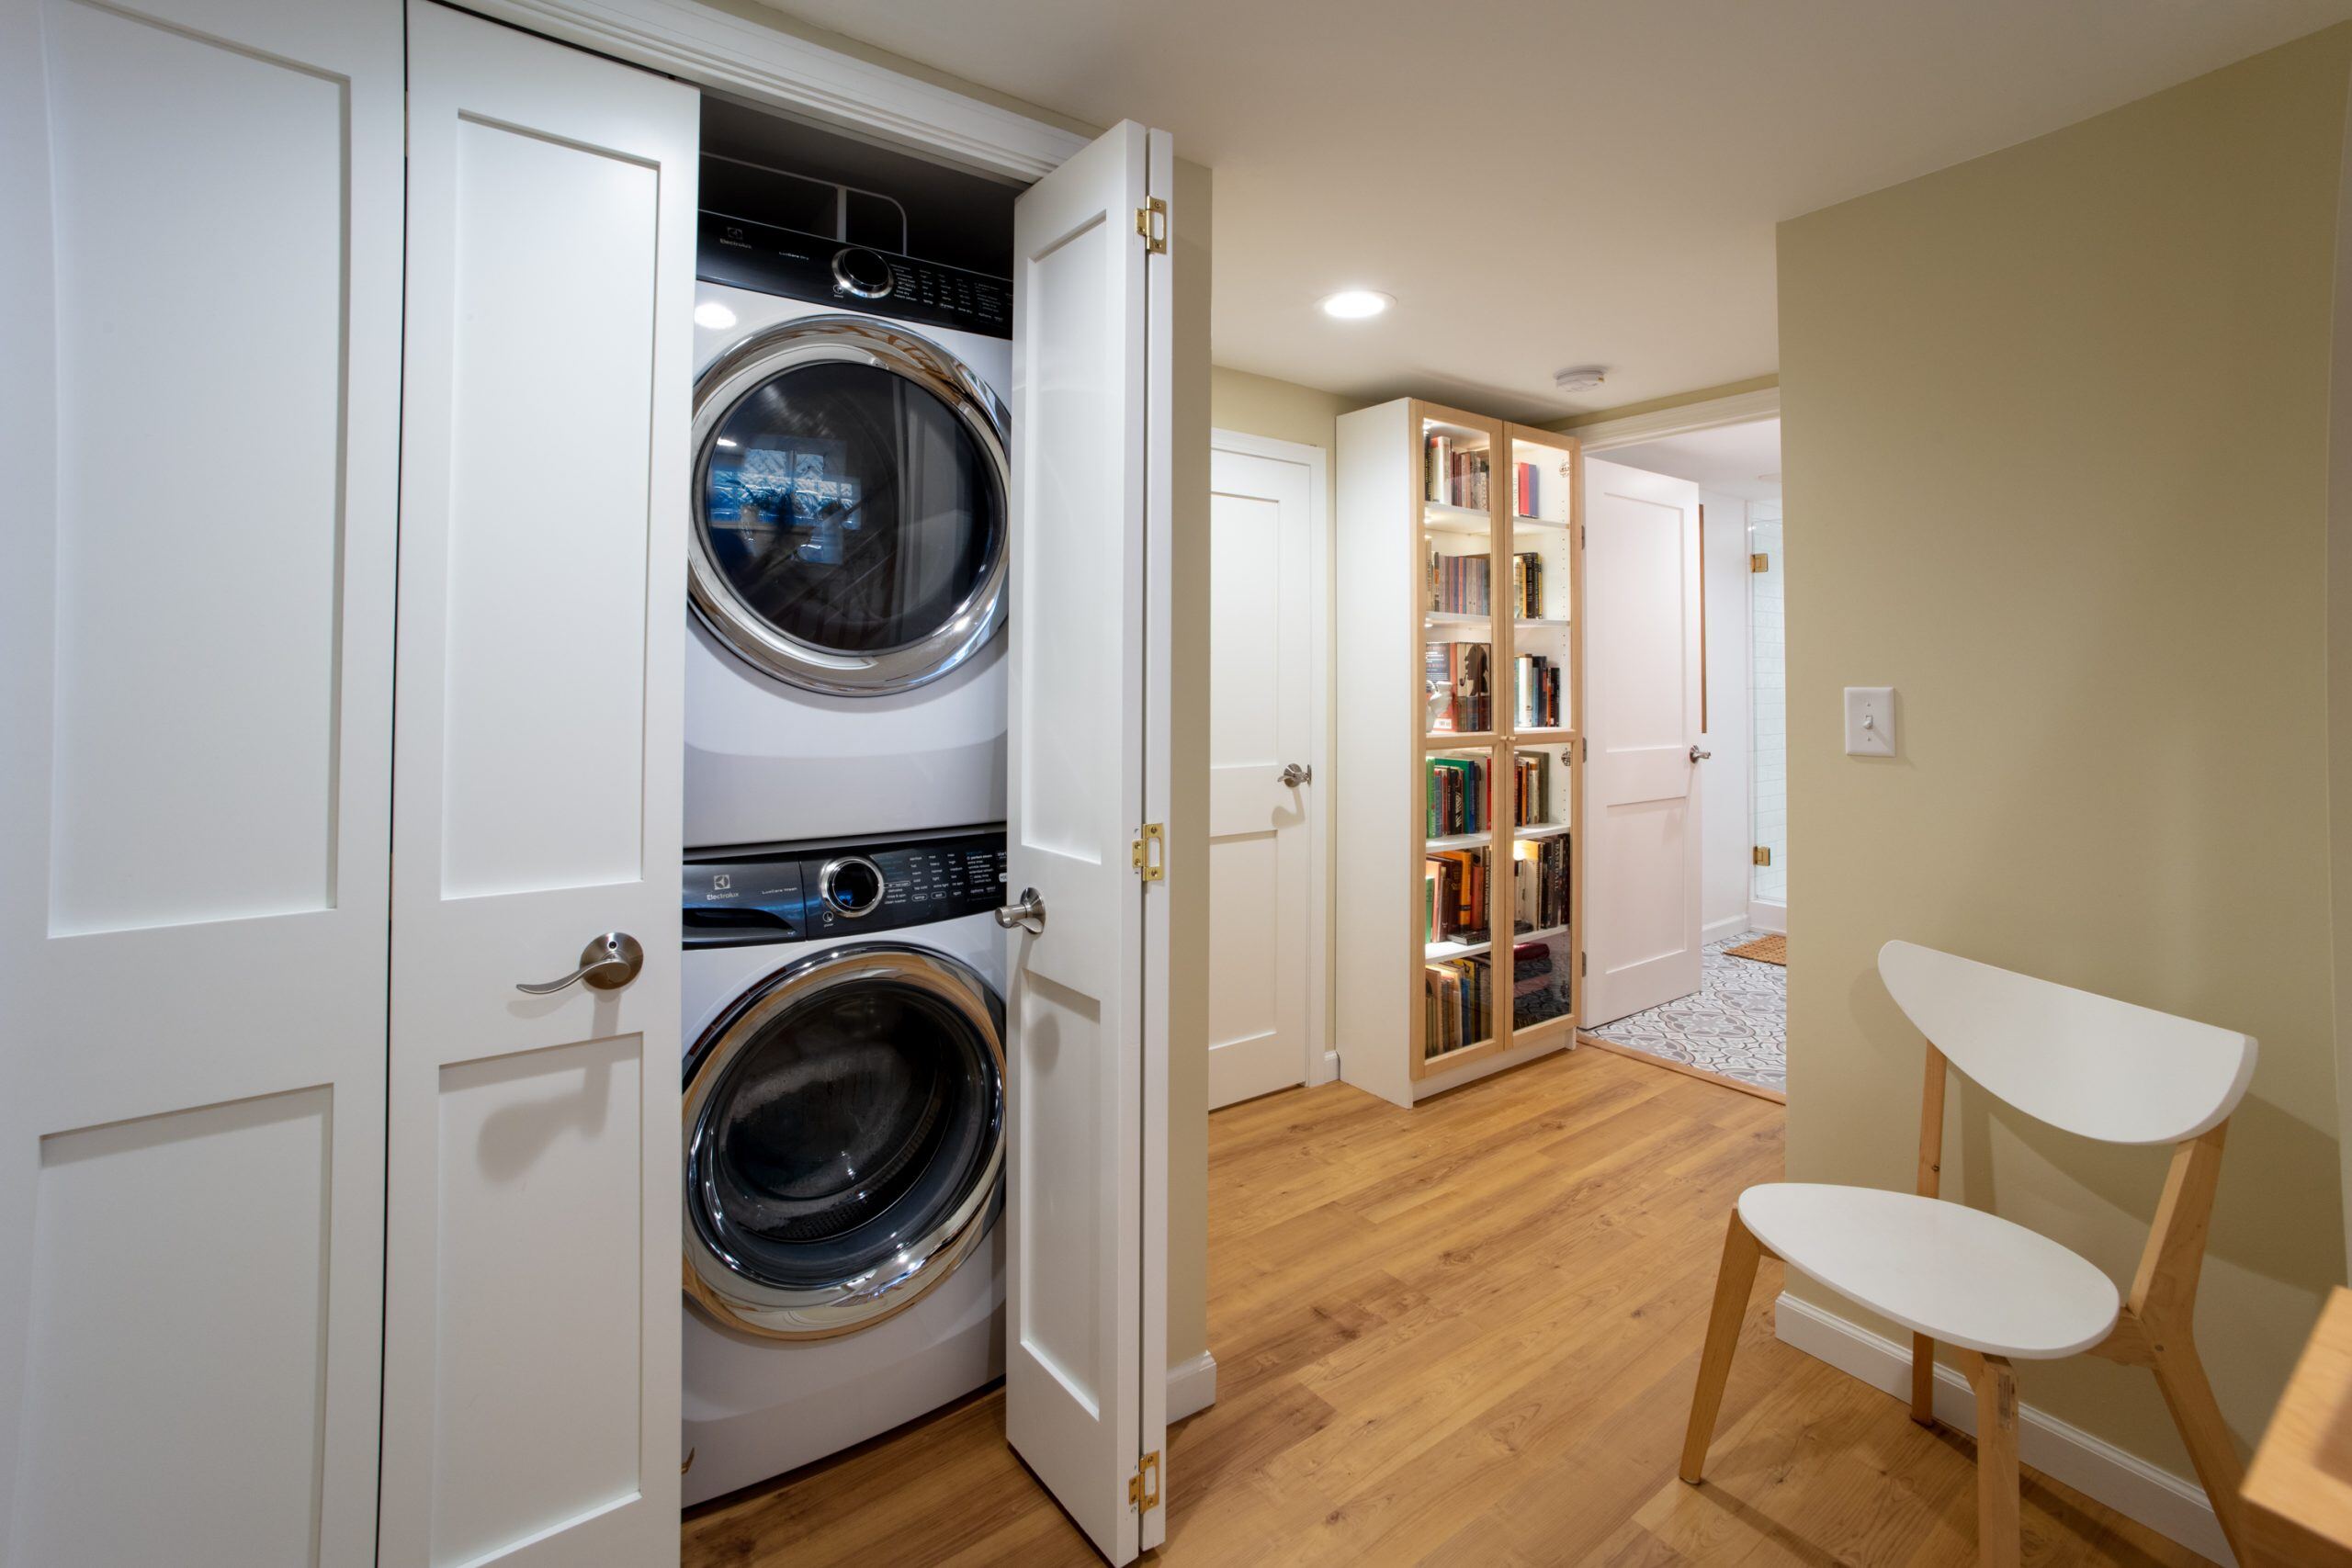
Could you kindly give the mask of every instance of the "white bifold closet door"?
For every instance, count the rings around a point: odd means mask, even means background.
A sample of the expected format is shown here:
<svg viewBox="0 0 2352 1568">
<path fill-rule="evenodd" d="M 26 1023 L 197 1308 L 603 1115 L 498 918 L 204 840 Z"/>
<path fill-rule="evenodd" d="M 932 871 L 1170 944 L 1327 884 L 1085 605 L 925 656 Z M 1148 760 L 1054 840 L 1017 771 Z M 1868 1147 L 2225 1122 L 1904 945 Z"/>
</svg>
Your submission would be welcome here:
<svg viewBox="0 0 2352 1568">
<path fill-rule="evenodd" d="M 370 1562 L 375 1531 L 383 1183 L 387 883 L 400 311 L 401 15 L 381 0 L 0 0 L 0 463 L 6 561 L 0 581 L 0 1562 L 52 1568 Z"/>
<path fill-rule="evenodd" d="M 497 1563 L 518 1568 L 646 1568 L 678 1556 L 680 705 L 698 98 L 670 80 L 417 0 L 409 6 L 410 144 L 394 826 L 382 1562 L 388 1568 Z M 516 986 L 564 977 L 607 931 L 641 943 L 644 966 L 626 986 L 525 995 Z"/>
<path fill-rule="evenodd" d="M 1138 230 L 1138 214 L 1155 196 L 1171 206 L 1172 156 L 1169 137 L 1126 121 L 1041 180 L 1016 203 L 1008 887 L 1035 890 L 1046 909 L 1042 932 L 1013 934 L 1010 1005 L 1007 1432 L 1012 1445 L 1113 1564 L 1125 1563 L 1165 1535 L 1167 888 L 1139 870 L 1144 824 L 1165 822 L 1168 790 L 1170 262 Z"/>
</svg>

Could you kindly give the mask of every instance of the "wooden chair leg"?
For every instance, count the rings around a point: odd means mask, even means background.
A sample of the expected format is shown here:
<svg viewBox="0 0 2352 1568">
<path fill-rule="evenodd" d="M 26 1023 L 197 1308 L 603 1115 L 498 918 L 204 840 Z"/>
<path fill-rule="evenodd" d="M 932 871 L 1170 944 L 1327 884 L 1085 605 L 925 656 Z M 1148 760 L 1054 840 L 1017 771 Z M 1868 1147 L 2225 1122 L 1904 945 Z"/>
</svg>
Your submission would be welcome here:
<svg viewBox="0 0 2352 1568">
<path fill-rule="evenodd" d="M 1923 1426 L 1933 1427 L 1935 1420 L 1933 1406 L 1934 1368 L 1934 1341 L 1927 1336 L 1914 1334 L 1912 1340 L 1911 1388 L 1911 1415 L 1914 1421 Z"/>
<path fill-rule="evenodd" d="M 1983 1357 L 1974 1380 L 1977 1408 L 1979 1562 L 1983 1568 L 2018 1568 L 2021 1554 L 2020 1491 L 2018 1448 L 2018 1400 L 2012 1366 L 2005 1357 Z"/>
<path fill-rule="evenodd" d="M 2240 1496 L 2245 1470 L 2188 1334 L 2151 1334 L 2153 1368 L 2157 1382 L 2232 1551 L 2242 1563 L 2252 1562 L 2251 1545 L 2241 1530 Z"/>
<path fill-rule="evenodd" d="M 1694 1485 L 1700 1482 L 1761 1252 L 1760 1246 L 1735 1211 L 1730 1217 L 1679 1469 L 1680 1479 Z"/>
</svg>

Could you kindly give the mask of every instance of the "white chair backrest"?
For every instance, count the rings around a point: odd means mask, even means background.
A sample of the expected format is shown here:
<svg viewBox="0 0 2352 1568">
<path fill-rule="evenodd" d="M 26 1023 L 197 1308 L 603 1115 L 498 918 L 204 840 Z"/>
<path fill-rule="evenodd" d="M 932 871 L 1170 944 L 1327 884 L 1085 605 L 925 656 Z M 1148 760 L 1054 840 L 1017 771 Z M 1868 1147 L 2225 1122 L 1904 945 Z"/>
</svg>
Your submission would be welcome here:
<svg viewBox="0 0 2352 1568">
<path fill-rule="evenodd" d="M 1900 1009 L 1949 1061 L 1997 1098 L 2042 1121 L 2084 1136 L 2118 1144 L 2169 1144 L 2198 1136 L 2231 1115 L 2251 1082 L 2257 1045 L 2252 1037 L 1896 940 L 1880 950 L 1879 971 Z"/>
</svg>

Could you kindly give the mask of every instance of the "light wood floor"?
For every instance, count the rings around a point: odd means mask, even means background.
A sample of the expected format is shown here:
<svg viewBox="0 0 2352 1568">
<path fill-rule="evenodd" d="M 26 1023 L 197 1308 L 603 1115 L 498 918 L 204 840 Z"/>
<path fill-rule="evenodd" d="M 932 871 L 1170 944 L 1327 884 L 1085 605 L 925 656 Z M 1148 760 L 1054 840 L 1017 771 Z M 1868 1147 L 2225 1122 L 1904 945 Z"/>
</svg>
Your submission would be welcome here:
<svg viewBox="0 0 2352 1568">
<path fill-rule="evenodd" d="M 1287 1092 L 1216 1113 L 1210 1135 L 1210 1341 L 1218 1359 L 1218 1403 L 1170 1434 L 1168 1562 L 1178 1564 L 1741 1564 L 1963 1565 L 1974 1562 L 1973 1472 L 1968 1439 L 1913 1426 L 1903 1404 L 1772 1339 L 1770 1313 L 1781 1269 L 1764 1263 L 1704 1487 L 1685 1487 L 1673 1475 L 1724 1223 L 1738 1189 L 1781 1172 L 1781 1107 L 1621 1056 L 1581 1049 L 1475 1085 L 1408 1112 L 1340 1085 Z M 1003 1445 L 1001 1395 L 993 1392 L 826 1465 L 689 1513 L 684 1529 L 687 1565 L 1085 1564 L 1100 1560 Z M 2190 1564 L 2203 1561 L 2062 1486 L 2028 1474 L 2024 1512 L 2027 1563 Z"/>
</svg>

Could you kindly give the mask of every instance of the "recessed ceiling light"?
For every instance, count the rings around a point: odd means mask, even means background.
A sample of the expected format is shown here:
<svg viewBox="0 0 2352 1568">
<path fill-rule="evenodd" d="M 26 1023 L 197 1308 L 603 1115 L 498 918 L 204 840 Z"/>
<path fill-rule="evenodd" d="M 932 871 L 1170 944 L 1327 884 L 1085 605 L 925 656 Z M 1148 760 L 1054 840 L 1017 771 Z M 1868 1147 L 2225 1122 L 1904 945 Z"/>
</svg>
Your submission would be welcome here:
<svg viewBox="0 0 2352 1568">
<path fill-rule="evenodd" d="M 1328 315 L 1343 320 L 1356 320 L 1374 317 L 1385 311 L 1394 302 L 1393 297 L 1383 292 L 1362 289 L 1347 289 L 1327 296 L 1321 302 L 1321 307 Z"/>
<path fill-rule="evenodd" d="M 1606 373 L 1603 367 L 1588 366 L 1562 370 L 1555 374 L 1555 387 L 1562 391 L 1581 391 L 1604 385 Z"/>
<path fill-rule="evenodd" d="M 698 304 L 694 312 L 694 319 L 697 325 L 712 330 L 721 330 L 736 325 L 736 314 L 726 305 L 714 301 Z"/>
</svg>

